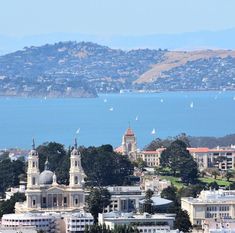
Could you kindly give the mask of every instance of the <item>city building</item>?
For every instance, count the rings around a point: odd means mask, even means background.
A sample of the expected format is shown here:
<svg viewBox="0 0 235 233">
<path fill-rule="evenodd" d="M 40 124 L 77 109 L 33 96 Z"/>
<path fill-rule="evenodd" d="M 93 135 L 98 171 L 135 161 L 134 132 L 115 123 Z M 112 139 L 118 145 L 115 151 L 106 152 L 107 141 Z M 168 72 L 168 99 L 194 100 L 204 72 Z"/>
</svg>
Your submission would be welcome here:
<svg viewBox="0 0 235 233">
<path fill-rule="evenodd" d="M 141 189 L 142 189 L 146 191 L 149 189 L 150 189 L 156 193 L 160 193 L 161 191 L 169 186 L 171 186 L 171 182 L 168 180 L 163 179 L 162 181 L 159 177 L 160 176 L 156 176 L 150 175 L 152 176 L 144 175 L 146 176 L 141 176 Z"/>
<path fill-rule="evenodd" d="M 71 233 L 84 232 L 85 230 L 85 226 L 93 225 L 94 221 L 93 217 L 90 213 L 80 212 L 75 212 L 77 213 L 72 213 L 65 215 L 64 219 L 65 225 L 65 232 L 67 233 Z"/>
<path fill-rule="evenodd" d="M 6 229 L 11 229 L 24 228 L 33 227 L 37 229 L 35 230 L 41 230 L 50 233 L 50 232 L 54 232 L 54 230 L 56 226 L 56 219 L 55 215 L 46 214 L 40 213 L 24 213 L 22 214 L 7 214 L 3 215 L 1 222 L 2 227 Z"/>
<path fill-rule="evenodd" d="M 2 220 L 1 226 L 5 231 L 13 229 L 18 230 L 16 229 L 23 230 L 27 232 L 27 229 L 31 228 L 32 230 L 31 232 L 37 231 L 41 231 L 49 233 L 51 232 L 60 233 L 67 233 L 84 232 L 86 224 L 88 226 L 93 224 L 94 220 L 90 213 L 86 213 L 82 211 L 75 212 L 71 212 L 61 213 L 56 212 L 34 213 L 12 214 L 7 214 L 3 215 Z M 17 231 L 20 232 L 22 231 Z"/>
<path fill-rule="evenodd" d="M 10 227 L 6 227 L 0 226 L 0 232 L 3 233 L 38 233 L 38 230 L 37 232 L 36 227 L 30 226 L 24 226 Z"/>
<path fill-rule="evenodd" d="M 57 184 L 56 174 L 51 171 L 50 170 L 49 164 L 48 160 L 46 161 L 44 171 L 40 173 L 39 168 L 39 157 L 37 152 L 35 149 L 35 145 L 33 141 L 33 147 L 29 154 L 28 159 L 27 182 L 27 188 L 25 192 L 26 196 L 26 201 L 22 203 L 17 202 L 15 206 L 15 213 L 21 213 L 33 211 L 42 212 L 51 211 L 55 212 L 56 211 L 62 212 L 79 210 L 84 207 L 84 202 L 85 202 L 83 186 L 84 180 L 84 173 L 81 164 L 81 156 L 77 148 L 77 144 L 76 139 L 74 147 L 71 153 L 70 160 L 70 181 L 68 186 L 64 185 Z"/>
<path fill-rule="evenodd" d="M 235 217 L 235 190 L 225 190 L 219 189 L 221 190 L 203 190 L 197 198 L 189 197 L 185 197 L 181 198 L 181 205 L 182 209 L 187 211 L 189 215 L 191 223 L 194 225 L 203 225 L 205 220 L 212 219 L 225 219 L 229 218 L 234 219 Z"/>
<path fill-rule="evenodd" d="M 129 225 L 136 226 L 141 233 L 147 232 L 150 233 L 166 232 L 173 233 L 180 232 L 177 230 L 173 230 L 174 222 L 175 218 L 175 214 L 156 214 L 152 215 L 147 213 L 141 214 L 125 213 L 115 212 L 112 212 L 108 213 L 100 213 L 98 219 L 100 224 L 104 224 L 111 229 L 114 229 L 115 225 Z"/>
<path fill-rule="evenodd" d="M 199 170 L 202 170 L 208 168 L 215 167 L 222 171 L 225 171 L 230 169 L 234 169 L 235 155 L 235 149 L 231 147 L 232 148 L 222 148 L 218 147 L 214 149 L 204 148 L 188 148 L 188 149 L 190 153 L 198 164 Z"/>
<path fill-rule="evenodd" d="M 20 183 L 19 187 L 11 187 L 10 190 L 6 191 L 5 194 L 5 200 L 9 200 L 15 193 L 25 193 L 26 185 L 27 184 L 23 181 L 20 181 Z"/>
<path fill-rule="evenodd" d="M 204 223 L 202 229 L 203 229 L 203 233 L 235 233 L 235 220 L 233 219 L 206 219 Z"/>
<path fill-rule="evenodd" d="M 145 196 L 144 191 L 143 193 L 140 187 L 141 186 L 115 186 L 111 187 L 107 187 L 107 188 L 111 195 L 111 203 L 107 208 L 106 206 L 105 212 L 119 211 L 122 212 L 129 212 L 140 209 L 139 208 L 139 203 Z"/>
</svg>

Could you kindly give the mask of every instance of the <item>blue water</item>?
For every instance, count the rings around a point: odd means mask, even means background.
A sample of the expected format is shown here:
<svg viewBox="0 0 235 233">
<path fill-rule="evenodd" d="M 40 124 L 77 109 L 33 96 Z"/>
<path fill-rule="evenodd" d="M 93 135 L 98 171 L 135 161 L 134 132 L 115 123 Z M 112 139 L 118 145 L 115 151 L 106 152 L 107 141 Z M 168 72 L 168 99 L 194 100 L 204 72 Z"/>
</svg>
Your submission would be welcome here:
<svg viewBox="0 0 235 233">
<path fill-rule="evenodd" d="M 89 99 L 47 99 L 47 100 L 36 98 L 0 98 L 0 148 L 19 147 L 26 148 L 30 148 L 33 136 L 38 144 L 48 141 L 56 141 L 65 144 L 66 146 L 70 145 L 77 134 L 79 144 L 87 146 L 92 145 L 98 145 L 110 143 L 114 146 L 120 145 L 122 136 L 129 124 L 129 122 L 137 136 L 138 146 L 142 147 L 147 144 L 156 137 L 161 137 L 174 136 L 182 132 L 195 136 L 221 136 L 235 132 L 235 92 L 169 92 L 165 93 L 143 94 L 127 93 L 129 94 L 118 94 L 100 95 L 99 98 Z M 154 127 L 156 130 L 156 134 L 152 136 L 151 132 Z M 79 135 L 75 132 L 80 128 Z M 193 101 L 193 108 L 189 107 Z M 107 102 L 103 101 L 107 98 Z M 109 110 L 113 107 L 113 111 Z"/>
</svg>

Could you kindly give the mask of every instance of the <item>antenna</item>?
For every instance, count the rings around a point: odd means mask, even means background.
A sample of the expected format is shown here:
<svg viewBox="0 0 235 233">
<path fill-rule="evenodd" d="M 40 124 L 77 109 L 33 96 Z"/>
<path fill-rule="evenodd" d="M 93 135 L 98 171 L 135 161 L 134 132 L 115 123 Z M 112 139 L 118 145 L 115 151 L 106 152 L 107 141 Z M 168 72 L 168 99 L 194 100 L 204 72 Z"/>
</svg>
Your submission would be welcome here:
<svg viewBox="0 0 235 233">
<path fill-rule="evenodd" d="M 35 141 L 33 137 L 32 142 L 32 149 L 35 150 Z"/>
</svg>

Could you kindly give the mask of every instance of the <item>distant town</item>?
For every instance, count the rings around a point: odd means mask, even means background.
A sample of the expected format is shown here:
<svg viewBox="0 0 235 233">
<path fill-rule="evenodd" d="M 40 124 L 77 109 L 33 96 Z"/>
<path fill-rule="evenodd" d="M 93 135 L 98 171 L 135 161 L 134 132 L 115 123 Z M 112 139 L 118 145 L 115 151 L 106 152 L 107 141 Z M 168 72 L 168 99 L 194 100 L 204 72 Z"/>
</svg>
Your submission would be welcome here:
<svg viewBox="0 0 235 233">
<path fill-rule="evenodd" d="M 235 52 L 231 50 L 200 50 L 191 52 L 183 51 L 169 51 L 165 49 L 141 49 L 126 51 L 118 49 L 112 49 L 108 47 L 89 42 L 61 42 L 49 45 L 25 47 L 24 49 L 8 54 L 0 56 L 0 96 L 48 97 L 96 97 L 98 93 L 116 93 L 128 91 L 149 92 L 188 90 L 235 90 Z"/>
</svg>

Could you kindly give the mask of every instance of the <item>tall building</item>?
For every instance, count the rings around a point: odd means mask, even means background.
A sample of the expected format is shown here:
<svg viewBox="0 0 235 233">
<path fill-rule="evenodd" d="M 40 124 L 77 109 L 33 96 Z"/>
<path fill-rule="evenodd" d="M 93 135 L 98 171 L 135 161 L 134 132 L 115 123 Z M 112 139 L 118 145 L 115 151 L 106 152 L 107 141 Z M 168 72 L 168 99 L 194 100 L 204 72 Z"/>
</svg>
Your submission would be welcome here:
<svg viewBox="0 0 235 233">
<path fill-rule="evenodd" d="M 129 127 L 126 131 L 122 138 L 122 153 L 123 155 L 127 155 L 131 157 L 136 155 L 137 150 L 137 146 L 136 137 L 132 129 Z"/>
<path fill-rule="evenodd" d="M 72 211 L 82 209 L 84 206 L 84 202 L 85 202 L 83 186 L 85 173 L 84 173 L 81 164 L 81 156 L 77 148 L 77 141 L 75 140 L 74 148 L 71 153 L 70 160 L 70 181 L 68 186 L 59 184 L 57 182 L 56 174 L 50 170 L 50 166 L 48 160 L 45 163 L 44 171 L 40 173 L 39 168 L 39 157 L 37 152 L 35 148 L 35 143 L 33 142 L 32 150 L 30 151 L 28 159 L 27 182 L 27 188 L 25 192 L 26 196 L 26 201 L 22 203 L 18 202 L 15 206 L 15 213 L 22 213 L 32 211 L 42 212 L 59 211 Z"/>
</svg>

